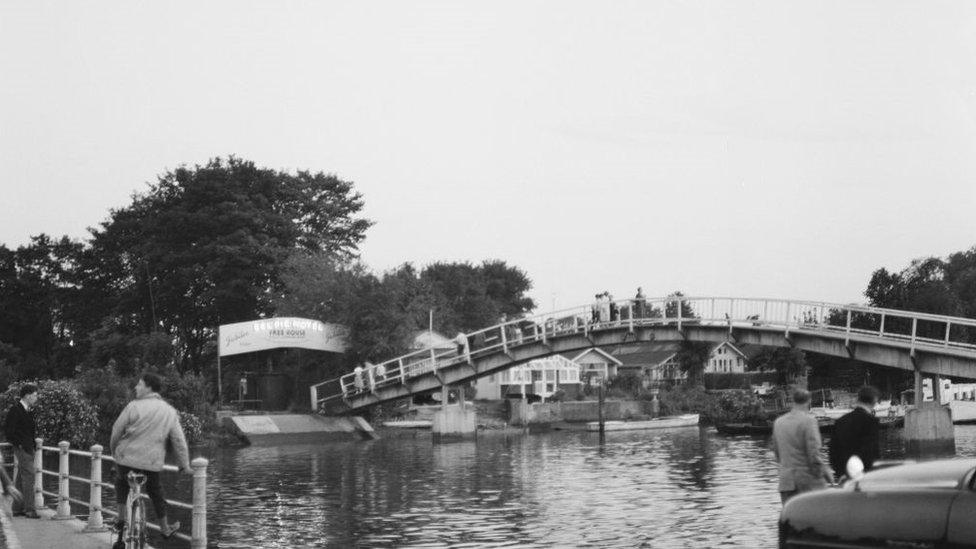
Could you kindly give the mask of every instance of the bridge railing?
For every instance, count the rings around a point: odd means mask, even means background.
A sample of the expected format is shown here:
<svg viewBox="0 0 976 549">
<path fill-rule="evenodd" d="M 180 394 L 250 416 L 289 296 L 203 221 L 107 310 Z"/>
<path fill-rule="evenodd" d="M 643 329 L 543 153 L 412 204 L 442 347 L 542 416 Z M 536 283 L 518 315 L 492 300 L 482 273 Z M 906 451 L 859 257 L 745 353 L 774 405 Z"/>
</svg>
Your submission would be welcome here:
<svg viewBox="0 0 976 549">
<path fill-rule="evenodd" d="M 372 393 L 386 386 L 405 384 L 412 378 L 428 374 L 438 376 L 441 369 L 528 343 L 545 342 L 551 338 L 573 333 L 587 334 L 594 331 L 666 324 L 681 328 L 693 325 L 724 325 L 730 329 L 742 326 L 779 328 L 788 336 L 793 331 L 819 331 L 845 334 L 847 341 L 853 336 L 874 338 L 907 343 L 913 353 L 917 347 L 934 347 L 976 350 L 976 320 L 971 319 L 857 305 L 795 300 L 756 298 L 667 296 L 660 298 L 607 301 L 509 320 L 468 334 L 452 348 L 426 348 L 311 386 L 313 409 L 317 409 L 331 401 Z"/>
<path fill-rule="evenodd" d="M 102 482 L 103 462 L 115 463 L 112 456 L 103 454 L 103 446 L 95 444 L 87 451 L 71 450 L 68 442 L 62 441 L 56 446 L 43 446 L 43 438 L 37 438 L 34 459 L 35 476 L 33 494 L 23 494 L 24 498 L 33 497 L 36 508 L 43 508 L 45 504 L 44 495 L 57 499 L 55 519 L 73 518 L 70 503 L 88 508 L 88 516 L 85 531 L 94 532 L 105 531 L 104 515 L 118 516 L 117 511 L 102 505 L 102 489 L 116 490 L 114 484 Z M 204 458 L 195 458 L 191 463 L 193 474 L 192 503 L 173 500 L 167 500 L 168 505 L 191 512 L 191 534 L 174 533 L 172 537 L 189 543 L 192 549 L 201 549 L 207 546 L 206 513 L 206 488 L 208 460 Z M 90 460 L 90 469 L 88 478 L 70 474 L 70 456 L 77 456 Z M 88 501 L 71 497 L 70 486 L 71 481 L 90 486 Z M 43 452 L 56 453 L 59 457 L 57 470 L 43 469 Z M 43 476 L 58 478 L 58 492 L 44 490 Z M 11 444 L 3 441 L 0 445 L 0 453 L 10 453 Z M 2 466 L 13 469 L 13 461 L 3 458 Z M 178 472 L 178 468 L 170 465 L 165 465 L 163 471 Z M 159 531 L 161 527 L 152 523 L 147 523 L 149 527 Z M 142 497 L 148 499 L 148 495 L 143 493 Z"/>
</svg>

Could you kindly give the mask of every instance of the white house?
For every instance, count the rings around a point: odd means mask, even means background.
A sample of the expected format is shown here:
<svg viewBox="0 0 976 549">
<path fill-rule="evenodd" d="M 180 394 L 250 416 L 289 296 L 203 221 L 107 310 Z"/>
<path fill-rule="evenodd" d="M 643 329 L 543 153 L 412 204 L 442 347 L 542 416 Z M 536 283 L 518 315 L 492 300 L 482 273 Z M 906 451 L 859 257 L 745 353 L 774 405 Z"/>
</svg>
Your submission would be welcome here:
<svg viewBox="0 0 976 549">
<path fill-rule="evenodd" d="M 613 355 L 621 361 L 620 371 L 632 371 L 642 376 L 646 385 L 671 385 L 679 383 L 687 379 L 687 374 L 682 371 L 676 360 L 676 353 L 672 347 L 650 344 L 621 347 Z M 722 342 L 712 348 L 706 361 L 704 373 L 745 373 L 748 357 L 738 348 L 729 342 Z"/>
<path fill-rule="evenodd" d="M 576 390 L 580 382 L 580 366 L 564 356 L 553 355 L 512 367 L 499 373 L 481 377 L 475 380 L 476 398 L 490 400 L 514 396 L 534 395 L 544 399 L 550 397 L 560 390 Z"/>
<path fill-rule="evenodd" d="M 621 360 L 598 348 L 594 347 L 586 350 L 573 357 L 571 361 L 579 366 L 580 372 L 580 379 L 585 383 L 594 384 L 608 379 L 617 375 L 618 369 L 622 364 Z"/>
<path fill-rule="evenodd" d="M 706 363 L 704 373 L 744 373 L 746 365 L 747 359 L 746 355 L 731 343 L 726 341 L 713 348 Z"/>
</svg>

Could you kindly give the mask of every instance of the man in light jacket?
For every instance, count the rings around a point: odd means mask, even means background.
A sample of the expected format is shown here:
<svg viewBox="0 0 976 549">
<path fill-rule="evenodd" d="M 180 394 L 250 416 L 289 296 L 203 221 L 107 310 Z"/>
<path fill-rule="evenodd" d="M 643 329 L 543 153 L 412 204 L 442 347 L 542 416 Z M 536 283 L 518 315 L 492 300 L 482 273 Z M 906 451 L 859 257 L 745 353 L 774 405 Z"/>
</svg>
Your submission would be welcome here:
<svg viewBox="0 0 976 549">
<path fill-rule="evenodd" d="M 833 485 L 834 479 L 831 471 L 820 455 L 822 443 L 816 418 L 809 413 L 810 393 L 804 389 L 796 388 L 792 394 L 792 410 L 776 419 L 773 429 L 773 449 L 779 464 L 779 488 L 782 504 L 798 493 L 825 488 L 828 483 Z"/>
<path fill-rule="evenodd" d="M 171 443 L 175 451 L 181 472 L 192 474 L 187 443 L 180 423 L 177 411 L 160 397 L 162 382 L 157 374 L 143 373 L 135 387 L 136 398 L 127 405 L 113 425 L 110 448 L 117 465 L 117 475 L 115 484 L 120 520 L 125 516 L 125 505 L 129 490 L 127 476 L 130 470 L 146 474 L 146 491 L 153 504 L 164 537 L 168 537 L 181 527 L 179 521 L 169 522 L 167 516 L 167 506 L 160 481 L 160 473 L 163 469 L 167 440 Z"/>
</svg>

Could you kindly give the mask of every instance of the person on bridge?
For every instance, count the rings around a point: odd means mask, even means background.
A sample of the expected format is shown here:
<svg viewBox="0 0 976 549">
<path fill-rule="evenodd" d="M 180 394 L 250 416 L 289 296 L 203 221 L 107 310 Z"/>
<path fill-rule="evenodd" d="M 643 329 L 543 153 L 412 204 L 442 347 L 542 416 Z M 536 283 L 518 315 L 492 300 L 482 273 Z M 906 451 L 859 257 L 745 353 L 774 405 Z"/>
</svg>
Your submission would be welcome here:
<svg viewBox="0 0 976 549">
<path fill-rule="evenodd" d="M 879 393 L 875 387 L 865 386 L 858 391 L 856 407 L 835 422 L 829 446 L 829 463 L 838 477 L 846 474 L 846 464 L 852 456 L 859 456 L 864 466 L 864 471 L 869 471 L 880 454 L 880 421 L 874 414 L 874 408 L 878 401 Z"/>
<path fill-rule="evenodd" d="M 38 389 L 36 385 L 28 383 L 22 386 L 20 390 L 20 399 L 11 407 L 6 416 L 4 430 L 7 440 L 11 443 L 18 470 L 17 477 L 20 491 L 23 495 L 21 502 L 14 510 L 14 515 L 25 516 L 29 518 L 39 518 L 35 508 L 34 488 L 36 471 L 34 465 L 34 455 L 36 448 L 36 424 L 33 410 L 38 400 Z"/>
<path fill-rule="evenodd" d="M 773 429 L 773 450 L 779 464 L 779 488 L 782 503 L 785 504 L 790 498 L 799 493 L 825 488 L 827 484 L 834 484 L 834 478 L 829 467 L 821 460 L 820 453 L 822 444 L 817 421 L 809 412 L 810 394 L 806 389 L 796 388 L 792 394 L 792 410 L 776 419 Z"/>
<path fill-rule="evenodd" d="M 129 491 L 128 472 L 135 471 L 146 475 L 146 490 L 155 510 L 162 535 L 167 538 L 179 529 L 180 521 L 169 522 L 167 516 L 167 506 L 160 480 L 160 473 L 163 469 L 168 441 L 174 448 L 181 471 L 192 476 L 187 443 L 177 411 L 160 397 L 162 381 L 158 375 L 144 372 L 135 386 L 136 398 L 125 407 L 113 425 L 110 446 L 110 451 L 116 462 L 115 492 L 118 505 L 119 517 L 117 525 L 121 527 L 125 513 L 125 506 Z"/>
</svg>

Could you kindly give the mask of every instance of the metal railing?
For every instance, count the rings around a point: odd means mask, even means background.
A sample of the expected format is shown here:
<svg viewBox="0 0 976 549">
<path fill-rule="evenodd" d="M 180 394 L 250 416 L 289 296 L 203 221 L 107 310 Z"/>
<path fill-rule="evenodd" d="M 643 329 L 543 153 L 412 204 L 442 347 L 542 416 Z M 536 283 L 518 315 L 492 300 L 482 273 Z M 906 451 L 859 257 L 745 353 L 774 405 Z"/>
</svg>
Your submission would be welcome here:
<svg viewBox="0 0 976 549">
<path fill-rule="evenodd" d="M 85 532 L 100 532 L 109 530 L 104 523 L 104 514 L 118 516 L 117 511 L 102 506 L 102 490 L 106 488 L 114 490 L 114 485 L 102 481 L 102 462 L 114 462 L 113 457 L 103 454 L 104 448 L 100 445 L 93 445 L 89 451 L 71 450 L 68 442 L 62 441 L 56 446 L 43 446 L 43 439 L 37 437 L 34 464 L 36 472 L 33 497 L 37 509 L 45 506 L 44 495 L 50 496 L 57 499 L 55 520 L 74 519 L 69 504 L 74 503 L 89 509 Z M 206 491 L 208 460 L 204 458 L 197 458 L 191 461 L 193 472 L 192 500 L 190 504 L 173 500 L 166 500 L 168 505 L 191 512 L 191 534 L 174 533 L 172 537 L 189 542 L 191 549 L 204 549 L 207 545 L 206 514 Z M 86 478 L 69 474 L 69 458 L 73 455 L 91 459 L 90 477 Z M 89 485 L 88 501 L 70 497 L 70 481 Z M 57 453 L 59 457 L 58 471 L 43 469 L 43 452 Z M 44 475 L 58 478 L 58 491 L 52 492 L 44 489 L 43 482 Z M 178 472 L 178 467 L 165 465 L 163 471 Z M 7 442 L 2 442 L 0 449 L 8 449 L 11 445 Z M 153 523 L 146 524 L 159 532 L 160 527 Z M 12 463 L 3 460 L 3 466 L 12 468 Z M 31 497 L 30 493 L 23 497 Z M 147 494 L 141 496 L 148 499 Z"/>
<path fill-rule="evenodd" d="M 546 342 L 552 338 L 575 333 L 587 335 L 601 330 L 666 325 L 674 326 L 680 331 L 686 326 L 698 325 L 736 327 L 765 327 L 781 329 L 787 339 L 791 332 L 821 332 L 844 338 L 847 344 L 851 338 L 880 340 L 907 346 L 913 355 L 917 348 L 929 350 L 949 349 L 976 352 L 976 320 L 972 319 L 848 304 L 764 298 L 702 297 L 669 296 L 660 298 L 608 301 L 510 320 L 467 334 L 453 349 L 429 348 L 419 350 L 310 386 L 312 408 L 316 411 L 331 401 L 371 393 L 385 386 L 406 383 L 411 378 L 430 373 L 438 377 L 441 368 L 471 361 L 475 358 L 530 343 Z"/>
</svg>

